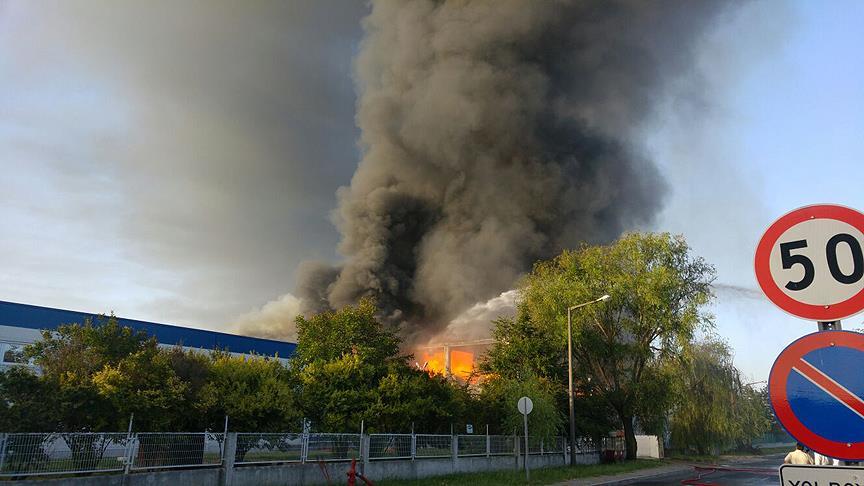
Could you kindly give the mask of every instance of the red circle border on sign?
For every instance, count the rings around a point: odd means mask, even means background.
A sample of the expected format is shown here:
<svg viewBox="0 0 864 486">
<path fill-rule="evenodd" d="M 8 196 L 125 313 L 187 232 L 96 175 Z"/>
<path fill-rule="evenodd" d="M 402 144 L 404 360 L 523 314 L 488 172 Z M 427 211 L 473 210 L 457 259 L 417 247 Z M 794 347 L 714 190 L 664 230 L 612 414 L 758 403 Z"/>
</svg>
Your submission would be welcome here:
<svg viewBox="0 0 864 486">
<path fill-rule="evenodd" d="M 787 295 L 777 285 L 771 275 L 770 268 L 770 251 L 782 234 L 792 226 L 813 219 L 833 219 L 849 224 L 864 233 L 864 214 L 847 207 L 835 205 L 813 205 L 797 209 L 785 215 L 773 223 L 762 237 L 757 247 L 754 264 L 757 281 L 765 294 L 773 303 L 786 312 L 804 319 L 827 322 L 848 318 L 864 310 L 864 289 L 845 301 L 832 304 L 828 307 L 800 302 Z"/>
<path fill-rule="evenodd" d="M 847 331 L 823 331 L 804 336 L 793 342 L 782 351 L 772 367 L 769 377 L 769 397 L 776 416 L 788 433 L 798 441 L 821 454 L 838 459 L 854 461 L 864 460 L 864 442 L 850 443 L 833 441 L 818 435 L 806 427 L 793 412 L 789 403 L 787 391 L 787 382 L 793 366 L 802 357 L 813 350 L 837 345 L 852 348 L 864 352 L 864 334 Z"/>
</svg>

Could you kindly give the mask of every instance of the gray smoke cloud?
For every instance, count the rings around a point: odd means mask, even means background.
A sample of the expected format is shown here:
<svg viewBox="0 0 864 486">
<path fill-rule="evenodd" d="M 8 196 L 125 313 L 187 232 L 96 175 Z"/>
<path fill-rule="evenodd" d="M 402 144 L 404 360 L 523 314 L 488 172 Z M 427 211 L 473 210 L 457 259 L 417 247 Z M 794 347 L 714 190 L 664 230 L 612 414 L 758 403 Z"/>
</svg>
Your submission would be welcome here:
<svg viewBox="0 0 864 486">
<path fill-rule="evenodd" d="M 416 0 L 372 2 L 372 13 L 364 20 L 365 36 L 355 65 L 359 97 L 357 114 L 363 157 L 350 185 L 338 191 L 339 206 L 334 218 L 342 237 L 339 249 L 346 259 L 342 267 L 317 266 L 302 274 L 297 288 L 307 310 L 344 306 L 367 294 L 375 297 L 393 323 L 403 323 L 410 340 L 435 334 L 461 312 L 506 290 L 536 261 L 583 242 L 609 241 L 628 229 L 648 225 L 661 208 L 667 188 L 654 162 L 645 157 L 640 141 L 641 132 L 657 104 L 688 71 L 701 33 L 723 13 L 723 2 L 560 1 L 526 2 L 513 0 L 445 2 Z"/>
<path fill-rule="evenodd" d="M 349 181 L 359 159 L 351 63 L 362 37 L 361 19 L 369 12 L 367 4 L 352 0 L 308 0 L 239 2 L 232 0 L 76 0 L 72 2 L 0 1 L 0 173 L 0 219 L 21 230 L 0 234 L 0 298 L 98 312 L 116 311 L 118 315 L 188 325 L 219 327 L 285 292 L 299 263 L 308 259 L 336 259 L 334 249 L 339 237 L 326 215 L 335 207 L 334 191 Z"/>
</svg>

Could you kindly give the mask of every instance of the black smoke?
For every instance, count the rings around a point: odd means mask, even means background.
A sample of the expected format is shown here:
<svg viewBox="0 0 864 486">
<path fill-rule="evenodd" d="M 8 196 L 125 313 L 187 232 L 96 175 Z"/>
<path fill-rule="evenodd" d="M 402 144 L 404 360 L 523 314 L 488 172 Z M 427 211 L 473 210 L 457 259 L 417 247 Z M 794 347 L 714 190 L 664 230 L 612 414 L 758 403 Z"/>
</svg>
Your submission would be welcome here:
<svg viewBox="0 0 864 486">
<path fill-rule="evenodd" d="M 346 259 L 341 267 L 307 267 L 300 277 L 297 290 L 308 310 L 342 306 L 372 294 L 393 322 L 403 324 L 407 336 L 434 335 L 460 312 L 507 289 L 536 261 L 583 242 L 607 242 L 628 229 L 649 224 L 661 208 L 667 188 L 654 162 L 645 156 L 640 136 L 660 99 L 673 93 L 690 69 L 701 33 L 723 16 L 724 2 L 704 0 L 626 1 L 373 1 L 371 14 L 364 20 L 365 36 L 356 63 L 356 81 L 359 94 L 357 119 L 363 156 L 349 187 L 341 188 L 335 221 L 342 237 L 339 249 Z"/>
</svg>

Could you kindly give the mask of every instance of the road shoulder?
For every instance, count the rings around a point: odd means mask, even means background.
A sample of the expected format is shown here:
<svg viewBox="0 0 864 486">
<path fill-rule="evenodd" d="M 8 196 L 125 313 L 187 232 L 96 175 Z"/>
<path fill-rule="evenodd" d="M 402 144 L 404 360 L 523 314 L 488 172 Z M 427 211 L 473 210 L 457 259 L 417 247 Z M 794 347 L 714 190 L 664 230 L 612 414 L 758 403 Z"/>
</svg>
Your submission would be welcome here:
<svg viewBox="0 0 864 486">
<path fill-rule="evenodd" d="M 678 463 L 673 463 L 668 465 L 642 470 L 612 475 L 575 479 L 557 483 L 553 486 L 586 486 L 609 485 L 635 480 L 677 473 L 692 469 L 692 464 Z"/>
</svg>

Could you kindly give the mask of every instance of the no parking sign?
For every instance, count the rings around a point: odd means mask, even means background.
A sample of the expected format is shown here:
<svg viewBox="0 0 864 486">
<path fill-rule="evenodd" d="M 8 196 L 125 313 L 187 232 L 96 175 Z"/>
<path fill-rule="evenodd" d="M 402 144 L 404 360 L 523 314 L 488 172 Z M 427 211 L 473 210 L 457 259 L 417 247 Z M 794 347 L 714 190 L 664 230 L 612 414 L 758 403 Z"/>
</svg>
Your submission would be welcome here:
<svg viewBox="0 0 864 486">
<path fill-rule="evenodd" d="M 795 439 L 821 454 L 831 457 L 851 461 L 864 460 L 864 362 L 864 334 L 845 331 L 824 331 L 805 336 L 792 343 L 780 354 L 772 368 L 769 379 L 769 394 L 775 414 L 782 425 Z"/>
</svg>

